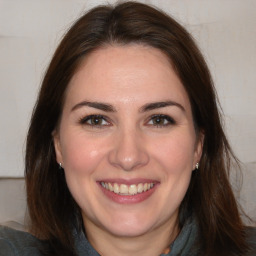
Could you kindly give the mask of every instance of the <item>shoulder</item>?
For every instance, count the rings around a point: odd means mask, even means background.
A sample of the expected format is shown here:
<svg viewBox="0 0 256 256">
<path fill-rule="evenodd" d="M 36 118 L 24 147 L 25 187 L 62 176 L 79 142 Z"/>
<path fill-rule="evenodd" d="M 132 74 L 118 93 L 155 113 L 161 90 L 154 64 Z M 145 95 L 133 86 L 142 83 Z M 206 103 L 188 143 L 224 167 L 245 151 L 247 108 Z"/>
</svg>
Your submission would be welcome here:
<svg viewBox="0 0 256 256">
<path fill-rule="evenodd" d="M 251 256 L 256 255 L 256 227 L 248 227 L 247 226 L 246 231 L 247 240 L 251 250 L 250 251 L 247 255 L 247 256 Z"/>
<path fill-rule="evenodd" d="M 44 242 L 38 239 L 32 235 L 26 232 L 15 230 L 8 227 L 2 226 L 0 226 L 0 256 L 7 256 L 5 255 L 12 256 L 27 256 L 31 255 L 36 256 L 40 256 L 44 255 L 40 253 L 40 251 L 43 247 L 44 246 Z"/>
</svg>

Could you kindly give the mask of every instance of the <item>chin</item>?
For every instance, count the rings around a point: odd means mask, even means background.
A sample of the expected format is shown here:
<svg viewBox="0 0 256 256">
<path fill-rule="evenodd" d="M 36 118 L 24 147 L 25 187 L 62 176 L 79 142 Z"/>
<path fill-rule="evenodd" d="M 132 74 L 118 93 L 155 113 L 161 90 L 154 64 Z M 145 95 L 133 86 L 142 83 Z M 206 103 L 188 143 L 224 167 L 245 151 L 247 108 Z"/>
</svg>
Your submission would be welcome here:
<svg viewBox="0 0 256 256">
<path fill-rule="evenodd" d="M 150 228 L 142 226 L 141 224 L 139 225 L 134 226 L 132 225 L 127 225 L 121 224 L 123 225 L 115 225 L 111 227 L 107 227 L 108 232 L 114 235 L 114 236 L 123 237 L 137 237 L 149 232 L 150 230 Z"/>
<path fill-rule="evenodd" d="M 127 215 L 129 216 L 121 216 L 115 217 L 110 221 L 109 221 L 104 225 L 104 229 L 116 236 L 125 237 L 134 237 L 142 235 L 149 232 L 153 229 L 155 225 L 155 221 L 152 219 L 146 219 L 145 216 L 135 216 L 131 217 L 131 215 Z"/>
</svg>

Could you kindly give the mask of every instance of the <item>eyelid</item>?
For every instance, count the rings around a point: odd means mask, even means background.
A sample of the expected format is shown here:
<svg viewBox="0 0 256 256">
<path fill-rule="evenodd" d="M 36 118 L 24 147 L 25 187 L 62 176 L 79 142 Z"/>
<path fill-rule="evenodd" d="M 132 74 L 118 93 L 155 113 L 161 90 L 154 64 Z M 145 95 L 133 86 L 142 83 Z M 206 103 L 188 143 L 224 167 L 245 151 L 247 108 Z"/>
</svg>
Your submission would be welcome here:
<svg viewBox="0 0 256 256">
<path fill-rule="evenodd" d="M 91 115 L 87 115 L 79 119 L 79 124 L 89 126 L 87 127 L 96 128 L 103 128 L 107 126 L 111 126 L 112 125 L 111 120 L 107 117 L 103 115 L 99 114 L 89 114 Z M 145 125 L 146 125 L 159 128 L 160 127 L 165 127 L 176 124 L 176 122 L 171 116 L 164 114 L 153 114 L 145 121 Z M 154 118 L 158 118 L 163 121 L 164 119 L 164 123 L 163 124 L 159 123 L 151 123 L 151 124 L 149 123 L 154 121 L 153 120 Z M 88 121 L 92 120 L 93 118 L 101 120 L 101 122 L 98 124 L 89 123 Z M 107 123 L 107 124 L 102 123 L 102 121 Z"/>
<path fill-rule="evenodd" d="M 164 125 L 158 124 L 150 124 L 150 126 L 161 127 L 167 127 L 167 126 L 176 124 L 176 122 L 171 116 L 163 114 L 153 114 L 155 115 L 151 115 L 146 122 L 146 124 L 147 124 L 155 118 L 162 118 L 167 120 L 169 122 L 166 124 L 162 124 Z"/>
<path fill-rule="evenodd" d="M 87 116 L 81 118 L 80 120 L 79 118 L 79 124 L 86 125 L 91 127 L 95 127 L 100 128 L 106 126 L 110 126 L 111 124 L 110 125 L 110 121 L 106 116 L 99 114 L 93 114 L 89 115 L 85 115 Z M 94 118 L 96 118 L 101 119 L 108 123 L 109 124 L 98 124 L 100 125 L 94 124 L 94 125 L 92 124 L 86 123 L 90 120 Z"/>
</svg>

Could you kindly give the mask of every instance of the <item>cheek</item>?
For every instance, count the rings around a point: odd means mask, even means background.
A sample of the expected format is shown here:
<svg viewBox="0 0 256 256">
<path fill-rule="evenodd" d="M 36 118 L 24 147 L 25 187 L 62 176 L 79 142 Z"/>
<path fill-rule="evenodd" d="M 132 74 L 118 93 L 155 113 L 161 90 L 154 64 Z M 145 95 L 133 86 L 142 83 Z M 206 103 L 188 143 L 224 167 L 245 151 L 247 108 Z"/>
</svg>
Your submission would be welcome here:
<svg viewBox="0 0 256 256">
<path fill-rule="evenodd" d="M 66 172 L 70 172 L 78 174 L 88 174 L 92 172 L 96 167 L 99 163 L 104 155 L 105 150 L 103 145 L 99 142 L 91 140 L 82 136 L 72 136 L 70 139 L 66 137 L 62 146 L 63 162 Z"/>
<path fill-rule="evenodd" d="M 91 140 L 82 136 L 72 134 L 70 138 L 67 136 L 63 142 L 62 148 L 63 150 L 63 158 L 65 175 L 67 184 L 72 195 L 80 207 L 85 209 L 89 207 L 90 198 L 92 197 L 91 192 L 94 188 L 95 182 L 95 178 L 97 173 L 96 170 L 98 170 L 103 161 L 105 153 L 105 149 L 102 143 Z M 90 197 L 87 196 L 90 195 Z"/>
<path fill-rule="evenodd" d="M 175 134 L 177 135 L 165 139 L 160 143 L 159 141 L 158 148 L 162 150 L 155 151 L 155 157 L 157 160 L 158 165 L 162 170 L 163 177 L 162 178 L 163 184 L 161 193 L 164 198 L 163 202 L 165 205 L 167 215 L 172 212 L 176 209 L 178 209 L 185 195 L 190 183 L 192 171 L 194 152 L 194 142 L 192 136 L 186 136 L 183 134 Z"/>
<path fill-rule="evenodd" d="M 168 172 L 181 174 L 184 171 L 188 170 L 190 171 L 193 165 L 194 153 L 194 143 L 193 136 L 184 134 L 177 133 L 162 139 L 157 142 L 152 149 L 153 153 L 158 160 L 165 168 Z M 157 148 L 159 150 L 154 150 Z"/>
</svg>

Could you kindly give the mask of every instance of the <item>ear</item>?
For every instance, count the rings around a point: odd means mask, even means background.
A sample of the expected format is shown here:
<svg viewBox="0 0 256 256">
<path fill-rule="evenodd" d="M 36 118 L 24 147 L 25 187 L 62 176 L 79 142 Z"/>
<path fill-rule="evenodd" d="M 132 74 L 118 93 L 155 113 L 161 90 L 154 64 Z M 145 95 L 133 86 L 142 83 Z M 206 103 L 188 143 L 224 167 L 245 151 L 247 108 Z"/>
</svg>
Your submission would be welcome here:
<svg viewBox="0 0 256 256">
<path fill-rule="evenodd" d="M 52 133 L 53 143 L 54 141 L 54 146 L 55 150 L 56 158 L 57 163 L 63 163 L 63 161 L 61 149 L 60 139 L 59 132 L 55 130 Z"/>
<path fill-rule="evenodd" d="M 197 140 L 196 140 L 194 156 L 193 169 L 195 169 L 196 164 L 199 163 L 201 158 L 203 149 L 204 141 L 204 133 L 205 132 L 201 131 L 197 134 Z"/>
</svg>

